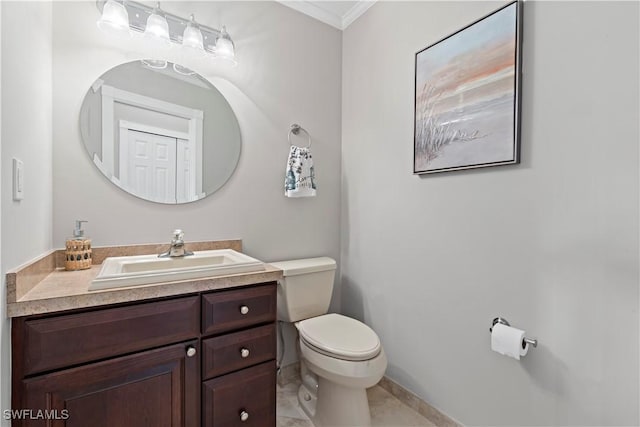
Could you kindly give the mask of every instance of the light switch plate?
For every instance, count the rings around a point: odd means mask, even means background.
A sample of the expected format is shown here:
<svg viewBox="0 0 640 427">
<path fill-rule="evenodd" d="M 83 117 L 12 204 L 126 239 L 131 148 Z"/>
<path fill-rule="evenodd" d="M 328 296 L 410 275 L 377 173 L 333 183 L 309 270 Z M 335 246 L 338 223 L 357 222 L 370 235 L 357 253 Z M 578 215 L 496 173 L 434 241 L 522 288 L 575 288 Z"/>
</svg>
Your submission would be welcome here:
<svg viewBox="0 0 640 427">
<path fill-rule="evenodd" d="M 22 161 L 13 157 L 13 200 L 18 201 L 23 200 L 24 196 L 24 166 Z"/>
</svg>

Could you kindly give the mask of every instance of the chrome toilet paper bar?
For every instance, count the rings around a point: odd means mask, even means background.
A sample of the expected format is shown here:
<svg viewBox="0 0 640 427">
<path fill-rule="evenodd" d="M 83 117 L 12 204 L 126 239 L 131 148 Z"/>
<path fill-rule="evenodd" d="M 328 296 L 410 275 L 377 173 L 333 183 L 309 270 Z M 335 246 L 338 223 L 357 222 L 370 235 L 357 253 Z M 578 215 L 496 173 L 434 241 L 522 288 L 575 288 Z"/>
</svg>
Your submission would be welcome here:
<svg viewBox="0 0 640 427">
<path fill-rule="evenodd" d="M 492 325 L 489 329 L 491 333 L 493 328 L 497 323 L 502 324 L 506 326 L 511 326 L 507 320 L 501 317 L 497 317 L 492 320 Z M 534 347 L 534 348 L 537 347 L 537 343 L 538 343 L 537 339 L 527 338 L 529 337 L 524 337 L 522 346 L 524 347 L 527 343 Z"/>
</svg>

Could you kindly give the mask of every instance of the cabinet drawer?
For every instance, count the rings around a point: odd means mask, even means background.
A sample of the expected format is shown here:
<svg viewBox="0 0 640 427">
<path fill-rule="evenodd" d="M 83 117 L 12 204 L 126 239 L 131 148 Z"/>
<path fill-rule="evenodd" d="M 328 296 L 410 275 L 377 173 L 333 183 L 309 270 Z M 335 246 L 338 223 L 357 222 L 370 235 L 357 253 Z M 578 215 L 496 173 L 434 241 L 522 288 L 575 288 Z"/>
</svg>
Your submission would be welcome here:
<svg viewBox="0 0 640 427">
<path fill-rule="evenodd" d="M 276 336 L 275 323 L 267 325 L 203 340 L 203 377 L 206 379 L 227 373 L 276 358 Z"/>
<path fill-rule="evenodd" d="M 203 334 L 218 333 L 276 320 L 276 283 L 271 283 L 266 285 L 238 290 L 213 293 L 203 295 L 202 309 L 203 323 Z"/>
<path fill-rule="evenodd" d="M 275 361 L 271 361 L 205 382 L 203 382 L 203 425 L 210 426 L 240 427 L 253 426 L 258 427 L 275 426 L 276 390 Z"/>
<path fill-rule="evenodd" d="M 24 323 L 22 348 L 24 349 L 24 375 L 28 375 L 146 349 L 195 338 L 199 336 L 199 296 L 182 298 L 93 311 L 32 320 L 28 320 Z"/>
</svg>

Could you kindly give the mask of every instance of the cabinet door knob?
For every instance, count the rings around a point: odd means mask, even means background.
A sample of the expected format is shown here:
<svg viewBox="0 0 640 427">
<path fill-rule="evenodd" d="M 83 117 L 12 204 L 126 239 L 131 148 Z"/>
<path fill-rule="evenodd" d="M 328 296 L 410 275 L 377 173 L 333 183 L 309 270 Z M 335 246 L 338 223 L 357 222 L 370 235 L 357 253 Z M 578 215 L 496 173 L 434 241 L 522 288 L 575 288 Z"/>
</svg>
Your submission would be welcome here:
<svg viewBox="0 0 640 427">
<path fill-rule="evenodd" d="M 242 358 L 246 358 L 248 357 L 250 353 L 249 349 L 245 348 L 242 348 L 240 351 L 241 356 Z"/>
<path fill-rule="evenodd" d="M 240 420 L 243 422 L 247 421 L 249 417 L 249 415 L 247 411 L 245 410 L 241 410 L 240 415 Z"/>
<path fill-rule="evenodd" d="M 249 307 L 245 305 L 242 305 L 240 308 L 240 312 L 243 316 L 244 315 L 248 314 L 249 310 Z"/>
<path fill-rule="evenodd" d="M 193 357 L 196 353 L 197 352 L 195 347 L 191 346 L 188 346 L 186 352 L 187 357 Z"/>
</svg>

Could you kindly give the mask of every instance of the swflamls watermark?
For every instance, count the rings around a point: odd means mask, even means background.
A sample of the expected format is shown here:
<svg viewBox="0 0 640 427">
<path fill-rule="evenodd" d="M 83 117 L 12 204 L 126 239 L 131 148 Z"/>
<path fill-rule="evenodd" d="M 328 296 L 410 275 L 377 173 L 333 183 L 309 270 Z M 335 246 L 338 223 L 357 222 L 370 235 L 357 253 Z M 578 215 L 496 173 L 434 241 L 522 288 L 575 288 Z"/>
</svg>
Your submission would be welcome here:
<svg viewBox="0 0 640 427">
<path fill-rule="evenodd" d="M 67 409 L 57 410 L 58 409 L 48 410 L 23 409 L 13 410 L 7 410 L 3 410 L 3 418 L 6 420 L 65 420 L 69 419 L 69 413 Z"/>
</svg>

